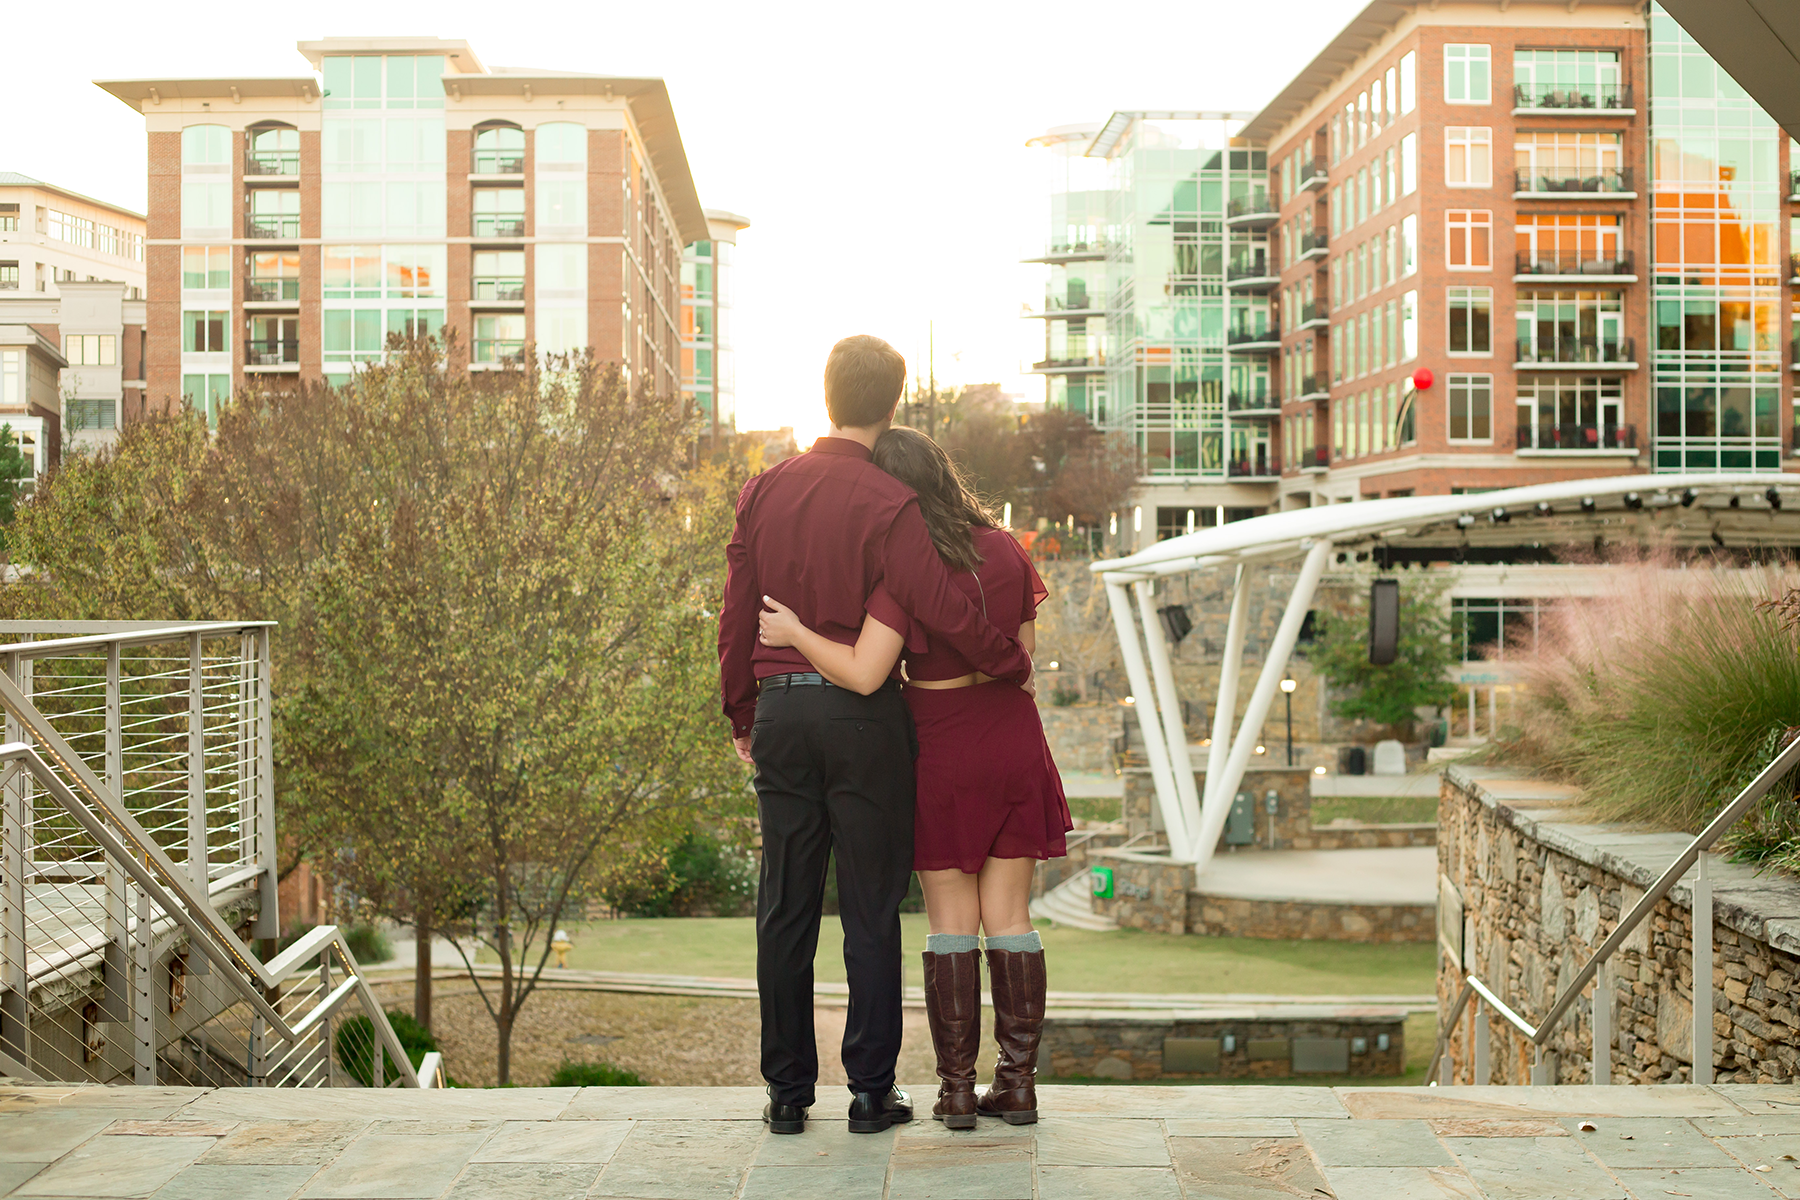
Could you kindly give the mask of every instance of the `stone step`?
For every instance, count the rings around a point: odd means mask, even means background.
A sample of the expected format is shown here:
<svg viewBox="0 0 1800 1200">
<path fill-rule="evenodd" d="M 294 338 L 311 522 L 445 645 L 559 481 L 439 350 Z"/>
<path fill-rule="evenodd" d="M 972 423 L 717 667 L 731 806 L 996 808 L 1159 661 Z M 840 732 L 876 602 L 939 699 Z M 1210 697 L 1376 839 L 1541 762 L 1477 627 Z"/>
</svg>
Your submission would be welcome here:
<svg viewBox="0 0 1800 1200">
<path fill-rule="evenodd" d="M 1109 918 L 1096 914 L 1093 910 L 1090 878 L 1087 872 L 1079 872 L 1031 903 L 1030 911 L 1033 919 L 1047 919 L 1058 925 L 1093 931 L 1109 931 L 1117 928 L 1116 923 Z"/>
</svg>

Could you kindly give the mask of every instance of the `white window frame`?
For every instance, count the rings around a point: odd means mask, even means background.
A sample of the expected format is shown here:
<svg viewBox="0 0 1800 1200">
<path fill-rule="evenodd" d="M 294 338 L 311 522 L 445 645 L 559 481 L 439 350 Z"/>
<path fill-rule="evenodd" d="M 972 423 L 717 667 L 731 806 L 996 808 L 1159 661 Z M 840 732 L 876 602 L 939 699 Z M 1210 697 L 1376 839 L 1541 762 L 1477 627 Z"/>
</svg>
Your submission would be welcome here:
<svg viewBox="0 0 1800 1200">
<path fill-rule="evenodd" d="M 1446 440 L 1450 445 L 1492 444 L 1494 440 L 1494 376 L 1490 373 L 1451 373 L 1446 376 Z M 1459 399 L 1464 404 L 1466 428 L 1472 430 L 1474 426 L 1472 407 L 1475 389 L 1484 389 L 1487 412 L 1488 433 L 1486 437 L 1465 436 L 1460 438 L 1453 435 L 1453 422 Z"/>
<path fill-rule="evenodd" d="M 1494 353 L 1493 346 L 1496 335 L 1494 315 L 1494 289 L 1489 286 L 1455 286 L 1446 289 L 1446 353 L 1453 358 L 1466 359 L 1492 358 Z M 1451 350 L 1452 340 L 1451 335 L 1460 311 L 1469 312 L 1475 303 L 1485 301 L 1488 313 L 1488 334 L 1489 344 L 1486 350 Z M 1464 315 L 1465 322 L 1470 319 Z"/>
<path fill-rule="evenodd" d="M 1478 43 L 1446 43 L 1444 47 L 1444 97 L 1446 105 L 1492 105 L 1493 61 L 1491 45 Z M 1459 64 L 1462 68 L 1467 95 L 1459 98 L 1454 94 L 1453 71 Z M 1481 68 L 1482 86 L 1478 94 L 1473 86 L 1477 63 Z"/>
<path fill-rule="evenodd" d="M 1492 188 L 1492 128 L 1481 126 L 1445 126 L 1444 170 L 1446 186 L 1454 188 Z M 1464 168 L 1462 180 L 1455 178 L 1452 170 L 1453 150 L 1460 147 L 1462 151 Z"/>
<path fill-rule="evenodd" d="M 1447 271 L 1458 273 L 1476 272 L 1487 273 L 1493 270 L 1494 249 L 1493 218 L 1492 210 L 1476 209 L 1453 209 L 1445 208 L 1445 267 Z M 1466 213 L 1472 218 L 1485 215 L 1487 219 L 1485 225 L 1488 231 L 1488 265 L 1473 265 L 1471 249 L 1474 230 L 1482 228 L 1482 222 L 1473 219 L 1461 224 L 1452 224 L 1451 213 Z M 1458 237 L 1462 238 L 1465 261 L 1464 265 L 1453 265 L 1452 260 L 1452 250 L 1453 240 Z"/>
</svg>

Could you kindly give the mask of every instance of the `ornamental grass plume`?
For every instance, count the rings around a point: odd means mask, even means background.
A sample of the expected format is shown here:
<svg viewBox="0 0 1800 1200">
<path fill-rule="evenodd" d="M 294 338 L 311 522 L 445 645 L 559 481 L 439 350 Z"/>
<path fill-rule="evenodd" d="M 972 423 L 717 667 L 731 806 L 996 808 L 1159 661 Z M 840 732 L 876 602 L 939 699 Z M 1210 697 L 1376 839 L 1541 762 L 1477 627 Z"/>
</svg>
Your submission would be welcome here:
<svg viewBox="0 0 1800 1200">
<path fill-rule="evenodd" d="M 1800 724 L 1800 660 L 1794 631 L 1768 605 L 1794 586 L 1792 564 L 1717 570 L 1653 555 L 1610 571 L 1616 585 L 1607 595 L 1556 605 L 1541 621 L 1536 653 L 1526 669 L 1520 731 L 1505 755 L 1581 788 L 1586 811 L 1594 818 L 1694 833 L 1769 762 L 1789 727 Z M 1800 824 L 1790 777 L 1729 836 L 1734 857 L 1800 865 Z"/>
</svg>

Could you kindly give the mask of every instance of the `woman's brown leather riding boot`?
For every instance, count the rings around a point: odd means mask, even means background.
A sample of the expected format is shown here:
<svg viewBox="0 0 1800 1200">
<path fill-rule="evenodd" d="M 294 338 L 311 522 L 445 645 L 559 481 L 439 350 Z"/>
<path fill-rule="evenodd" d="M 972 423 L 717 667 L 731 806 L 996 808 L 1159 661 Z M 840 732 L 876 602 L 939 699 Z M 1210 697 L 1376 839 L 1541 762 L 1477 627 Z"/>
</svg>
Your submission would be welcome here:
<svg viewBox="0 0 1800 1200">
<path fill-rule="evenodd" d="M 924 953 L 924 991 L 930 1032 L 936 1054 L 940 1086 L 932 1115 L 951 1129 L 970 1129 L 976 1126 L 976 1060 L 980 1043 L 980 1023 L 979 950 L 954 953 Z"/>
<path fill-rule="evenodd" d="M 990 949 L 986 951 L 995 1017 L 995 1037 L 999 1052 L 993 1082 L 978 1103 L 979 1110 L 1014 1125 L 1036 1123 L 1037 1111 L 1034 1080 L 1045 1011 L 1046 976 L 1043 953 Z"/>
</svg>

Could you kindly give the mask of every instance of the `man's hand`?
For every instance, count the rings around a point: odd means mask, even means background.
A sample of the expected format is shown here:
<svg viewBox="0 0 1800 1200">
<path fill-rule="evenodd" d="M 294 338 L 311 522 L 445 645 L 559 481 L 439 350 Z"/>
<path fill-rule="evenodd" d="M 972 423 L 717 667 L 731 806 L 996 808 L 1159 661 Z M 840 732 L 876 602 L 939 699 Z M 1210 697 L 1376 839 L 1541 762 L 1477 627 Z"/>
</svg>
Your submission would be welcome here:
<svg viewBox="0 0 1800 1200">
<path fill-rule="evenodd" d="M 734 736 L 732 740 L 734 749 L 739 759 L 744 763 L 751 766 L 755 766 L 751 751 L 751 740 L 748 736 L 740 737 Z"/>
</svg>

